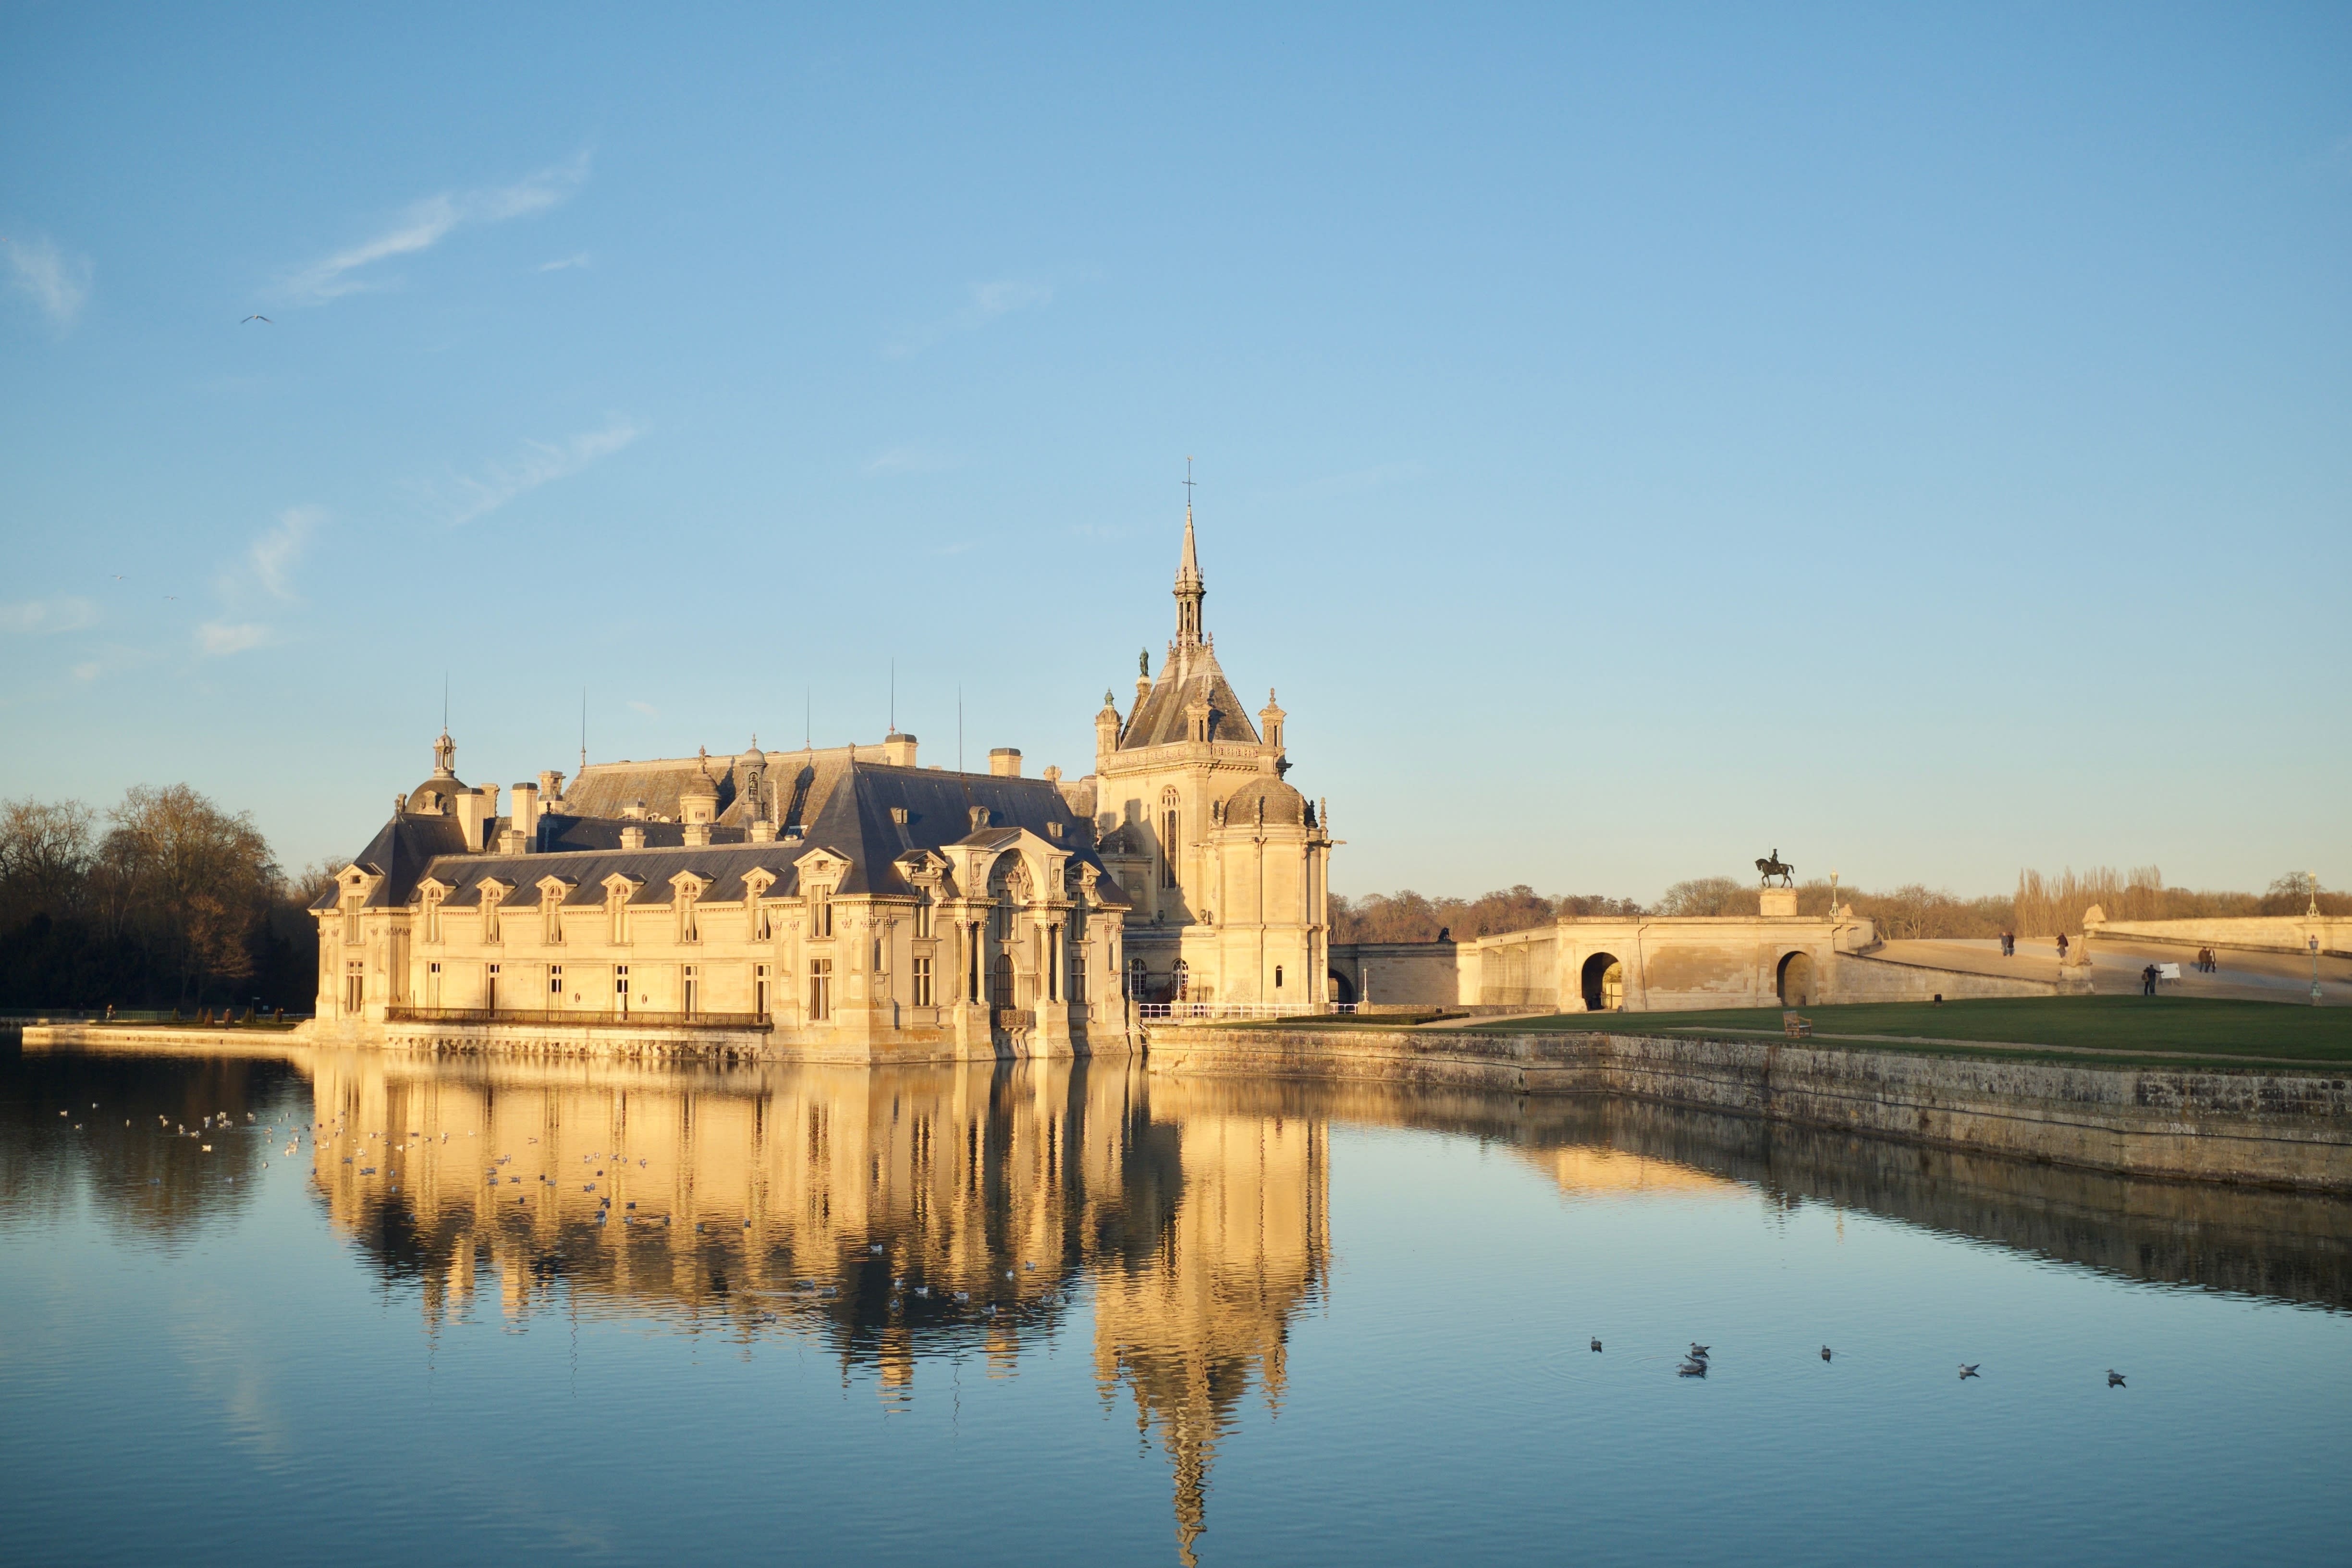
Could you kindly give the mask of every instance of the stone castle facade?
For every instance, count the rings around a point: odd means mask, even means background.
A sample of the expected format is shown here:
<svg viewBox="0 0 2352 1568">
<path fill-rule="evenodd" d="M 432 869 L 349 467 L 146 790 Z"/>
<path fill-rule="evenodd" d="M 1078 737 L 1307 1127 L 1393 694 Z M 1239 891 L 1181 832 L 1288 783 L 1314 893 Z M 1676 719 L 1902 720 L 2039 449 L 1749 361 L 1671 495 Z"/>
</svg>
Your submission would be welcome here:
<svg viewBox="0 0 2352 1568">
<path fill-rule="evenodd" d="M 1254 728 L 1218 664 L 1201 615 L 1205 593 L 1189 507 L 1175 593 L 1177 629 L 1157 679 L 1141 678 L 1129 715 L 1108 698 L 1097 718 L 1096 771 L 1078 780 L 1024 777 L 1018 750 L 992 751 L 985 774 L 919 765 L 916 737 L 893 732 L 877 745 L 591 764 L 514 784 L 503 812 L 499 785 L 466 785 L 446 733 L 435 745 L 435 767 L 311 908 L 322 932 L 316 1027 L 331 1037 L 438 1048 L 702 1054 L 714 1048 L 843 1061 L 961 1059 L 1122 1052 L 1136 1043 L 1138 1005 L 1178 999 L 1318 1008 L 1328 996 L 1328 837 L 1320 812 L 1288 784 L 1283 711 L 1270 696 Z"/>
</svg>

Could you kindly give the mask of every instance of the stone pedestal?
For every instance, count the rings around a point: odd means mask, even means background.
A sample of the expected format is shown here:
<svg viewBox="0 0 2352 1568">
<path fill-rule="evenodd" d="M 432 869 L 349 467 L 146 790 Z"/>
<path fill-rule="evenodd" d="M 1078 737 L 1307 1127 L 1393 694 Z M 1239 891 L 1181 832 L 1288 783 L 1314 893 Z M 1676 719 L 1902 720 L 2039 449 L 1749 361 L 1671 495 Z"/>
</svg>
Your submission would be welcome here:
<svg viewBox="0 0 2352 1568">
<path fill-rule="evenodd" d="M 1792 918 L 1798 914 L 1798 890 L 1792 888 L 1765 888 L 1759 891 L 1759 915 L 1768 918 L 1775 917 Z"/>
</svg>

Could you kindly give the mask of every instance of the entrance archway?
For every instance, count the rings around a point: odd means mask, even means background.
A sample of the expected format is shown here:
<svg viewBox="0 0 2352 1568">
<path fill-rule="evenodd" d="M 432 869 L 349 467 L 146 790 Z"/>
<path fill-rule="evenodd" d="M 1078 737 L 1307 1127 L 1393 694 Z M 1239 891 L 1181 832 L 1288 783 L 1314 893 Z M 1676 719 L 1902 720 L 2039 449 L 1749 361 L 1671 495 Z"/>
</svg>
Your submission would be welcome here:
<svg viewBox="0 0 2352 1568">
<path fill-rule="evenodd" d="M 1778 993 L 1783 1007 L 1799 1007 L 1814 1005 L 1818 999 L 1814 961 L 1810 954 L 1801 952 L 1790 952 L 1780 961 L 1778 974 Z"/>
<path fill-rule="evenodd" d="M 1331 970 L 1328 976 L 1330 984 L 1332 1000 L 1340 1004 L 1353 1004 L 1357 999 L 1354 985 L 1349 978 L 1336 970 Z"/>
<path fill-rule="evenodd" d="M 1591 955 L 1582 965 L 1580 988 L 1587 1011 L 1616 1011 L 1623 1009 L 1623 966 L 1614 955 L 1601 952 Z"/>
</svg>

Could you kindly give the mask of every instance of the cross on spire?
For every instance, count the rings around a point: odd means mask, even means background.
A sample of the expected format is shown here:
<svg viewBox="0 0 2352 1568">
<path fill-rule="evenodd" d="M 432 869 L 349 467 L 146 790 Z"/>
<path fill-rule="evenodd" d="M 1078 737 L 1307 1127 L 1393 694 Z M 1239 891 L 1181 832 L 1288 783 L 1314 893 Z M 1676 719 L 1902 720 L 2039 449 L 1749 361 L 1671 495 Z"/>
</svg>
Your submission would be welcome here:
<svg viewBox="0 0 2352 1568">
<path fill-rule="evenodd" d="M 1176 643 L 1179 647 L 1197 647 L 1202 642 L 1202 602 L 1205 595 L 1205 584 L 1198 564 L 1193 523 L 1192 459 L 1188 455 L 1186 478 L 1187 500 L 1182 550 L 1174 588 L 1179 608 Z"/>
</svg>

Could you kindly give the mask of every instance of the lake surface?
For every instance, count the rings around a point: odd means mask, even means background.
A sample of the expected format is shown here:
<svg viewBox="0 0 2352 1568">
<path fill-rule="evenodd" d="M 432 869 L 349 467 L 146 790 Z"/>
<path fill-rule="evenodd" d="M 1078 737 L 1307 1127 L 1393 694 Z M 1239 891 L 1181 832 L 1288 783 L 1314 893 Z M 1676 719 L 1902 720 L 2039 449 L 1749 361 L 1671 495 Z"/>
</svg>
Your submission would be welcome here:
<svg viewBox="0 0 2352 1568">
<path fill-rule="evenodd" d="M 383 1561 L 1241 1563 L 2341 1563 L 2352 1547 L 2352 1206 L 2326 1200 L 2123 1181 L 1635 1104 L 1151 1078 L 1125 1064 L 880 1073 L 778 1068 L 705 1073 L 334 1052 L 226 1058 L 20 1054 L 0 1053 L 0 1553 L 12 1563 Z M 1676 1374 L 1692 1340 L 1713 1347 L 1706 1378 Z"/>
</svg>

